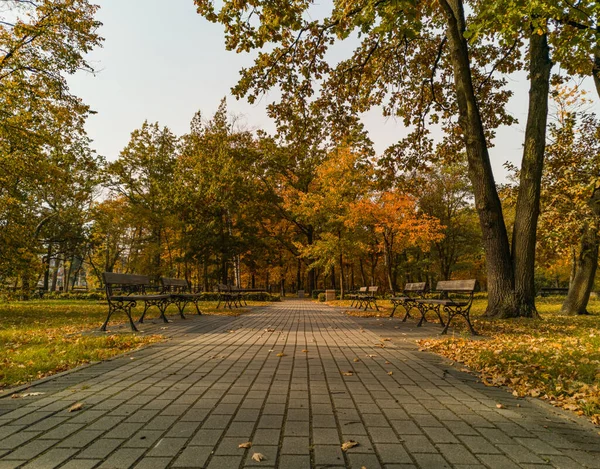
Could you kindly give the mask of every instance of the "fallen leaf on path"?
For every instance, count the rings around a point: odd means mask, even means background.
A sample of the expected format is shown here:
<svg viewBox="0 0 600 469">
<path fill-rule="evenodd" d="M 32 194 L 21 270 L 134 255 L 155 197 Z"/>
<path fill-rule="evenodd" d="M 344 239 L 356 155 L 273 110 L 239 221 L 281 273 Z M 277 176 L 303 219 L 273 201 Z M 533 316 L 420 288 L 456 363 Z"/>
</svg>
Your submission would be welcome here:
<svg viewBox="0 0 600 469">
<path fill-rule="evenodd" d="M 358 358 L 354 358 L 354 360 L 353 360 L 355 363 L 360 362 L 360 359 Z"/>
<path fill-rule="evenodd" d="M 391 364 L 391 362 L 387 361 L 386 360 L 385 364 Z"/>
<path fill-rule="evenodd" d="M 351 371 L 346 371 L 348 372 L 342 372 L 342 375 L 345 376 L 352 376 L 355 374 Z"/>
<path fill-rule="evenodd" d="M 79 402 L 71 406 L 68 410 L 68 412 L 73 412 L 78 411 L 82 409 L 83 409 L 83 403 Z"/>
<path fill-rule="evenodd" d="M 393 372 L 391 371 L 390 370 L 387 374 L 391 376 L 392 374 L 393 376 Z"/>
<path fill-rule="evenodd" d="M 305 349 L 301 351 L 304 353 L 308 353 L 308 351 L 309 350 Z"/>
<path fill-rule="evenodd" d="M 341 445 L 341 449 L 344 451 L 346 451 L 350 449 L 359 445 L 359 443 L 353 440 L 348 440 Z"/>
<path fill-rule="evenodd" d="M 380 339 L 383 341 L 391 341 L 391 338 L 382 338 L 384 339 Z"/>
<path fill-rule="evenodd" d="M 257 462 L 260 462 L 266 459 L 264 455 L 260 453 L 254 453 L 252 457 L 252 461 L 253 460 Z"/>
<path fill-rule="evenodd" d="M 505 408 L 504 405 L 500 404 L 496 404 L 496 407 L 499 409 L 503 409 Z"/>
<path fill-rule="evenodd" d="M 264 332 L 275 332 L 275 329 L 270 328 L 268 328 L 264 330 L 266 331 Z"/>
<path fill-rule="evenodd" d="M 252 446 L 252 442 L 249 441 L 247 442 L 242 443 L 237 447 L 246 449 L 251 447 Z"/>
<path fill-rule="evenodd" d="M 283 353 L 279 353 L 275 356 L 279 357 L 283 357 L 286 355 Z"/>
</svg>

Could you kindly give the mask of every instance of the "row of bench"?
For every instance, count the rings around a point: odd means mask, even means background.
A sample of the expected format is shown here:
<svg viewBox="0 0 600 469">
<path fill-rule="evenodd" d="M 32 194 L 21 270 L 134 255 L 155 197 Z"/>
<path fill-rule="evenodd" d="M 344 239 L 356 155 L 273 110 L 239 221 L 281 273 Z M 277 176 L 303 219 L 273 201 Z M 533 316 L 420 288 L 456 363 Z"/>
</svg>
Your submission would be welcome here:
<svg viewBox="0 0 600 469">
<path fill-rule="evenodd" d="M 401 295 L 390 298 L 393 308 L 390 317 L 393 317 L 398 307 L 404 308 L 405 313 L 403 321 L 410 317 L 410 311 L 415 309 L 421 314 L 417 327 L 421 327 L 426 320 L 427 313 L 432 312 L 436 314 L 443 329 L 441 334 L 446 334 L 453 319 L 457 316 L 462 316 L 466 321 L 470 331 L 473 335 L 477 334 L 470 320 L 470 311 L 473 301 L 473 296 L 477 286 L 477 280 L 464 280 L 438 281 L 434 291 L 428 292 L 426 282 L 410 283 L 406 284 Z M 376 301 L 377 286 L 361 287 L 358 292 L 347 296 L 351 300 L 351 307 L 364 308 L 375 307 L 379 311 Z M 442 312 L 447 314 L 447 322 L 443 319 Z M 435 297 L 426 297 L 427 293 L 435 294 Z"/>
<path fill-rule="evenodd" d="M 149 293 L 150 280 L 148 276 L 141 275 L 104 272 L 103 277 L 109 309 L 107 317 L 100 330 L 105 331 L 112 315 L 120 310 L 127 315 L 132 331 L 138 331 L 131 316 L 131 310 L 140 302 L 144 302 L 144 310 L 138 322 L 142 323 L 149 308 L 154 306 L 159 309 L 161 317 L 165 323 L 169 322 L 165 315 L 165 311 L 170 304 L 175 304 L 181 317 L 185 319 L 183 312 L 187 304 L 194 304 L 198 315 L 202 314 L 198 305 L 201 295 L 191 291 L 191 287 L 185 279 L 161 278 L 161 291 L 157 293 Z"/>
<path fill-rule="evenodd" d="M 139 303 L 144 302 L 144 309 L 138 323 L 142 323 L 149 308 L 155 306 L 160 310 L 160 316 L 164 322 L 169 322 L 164 313 L 169 305 L 173 304 L 177 306 L 181 318 L 185 319 L 183 312 L 187 304 L 194 304 L 198 314 L 202 315 L 198 303 L 202 298 L 202 294 L 192 292 L 191 285 L 184 279 L 160 277 L 161 288 L 159 293 L 149 292 L 151 283 L 149 277 L 142 275 L 105 272 L 103 276 L 109 308 L 106 320 L 100 330 L 105 331 L 111 317 L 115 312 L 122 311 L 127 315 L 132 330 L 137 331 L 130 311 Z M 217 309 L 222 305 L 229 308 L 247 306 L 245 293 L 254 292 L 261 292 L 265 290 L 245 290 L 221 284 L 217 287 L 218 297 Z"/>
</svg>

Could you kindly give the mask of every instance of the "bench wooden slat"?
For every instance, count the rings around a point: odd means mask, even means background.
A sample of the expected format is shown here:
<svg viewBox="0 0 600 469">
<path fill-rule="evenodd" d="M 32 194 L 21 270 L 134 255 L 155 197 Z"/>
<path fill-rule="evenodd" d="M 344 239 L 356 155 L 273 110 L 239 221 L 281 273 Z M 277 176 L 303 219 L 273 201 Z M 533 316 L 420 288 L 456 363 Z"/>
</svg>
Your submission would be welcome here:
<svg viewBox="0 0 600 469">
<path fill-rule="evenodd" d="M 186 288 L 188 287 L 188 283 L 186 279 L 170 278 L 165 277 L 161 277 L 161 282 L 164 288 L 165 287 L 169 286 L 178 287 L 182 287 Z"/>
<path fill-rule="evenodd" d="M 477 279 L 473 279 L 469 280 L 456 280 L 438 281 L 436 287 L 436 291 L 459 292 L 472 292 L 475 290 L 477 283 Z"/>
<path fill-rule="evenodd" d="M 120 285 L 150 285 L 150 279 L 148 276 L 133 274 L 126 274 L 110 272 L 104 272 L 102 275 L 105 284 Z"/>
</svg>

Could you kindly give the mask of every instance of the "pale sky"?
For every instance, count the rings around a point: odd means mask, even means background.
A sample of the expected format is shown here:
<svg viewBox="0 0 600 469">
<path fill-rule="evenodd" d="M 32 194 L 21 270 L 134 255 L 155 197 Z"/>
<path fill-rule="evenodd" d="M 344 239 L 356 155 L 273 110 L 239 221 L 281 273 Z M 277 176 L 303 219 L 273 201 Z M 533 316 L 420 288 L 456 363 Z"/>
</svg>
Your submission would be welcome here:
<svg viewBox="0 0 600 469">
<path fill-rule="evenodd" d="M 98 113 L 88 120 L 87 129 L 97 152 L 110 160 L 114 160 L 129 140 L 130 133 L 146 120 L 168 126 L 178 135 L 188 132 L 190 119 L 199 109 L 207 119 L 215 112 L 222 97 L 228 97 L 229 111 L 242 117 L 248 127 L 273 131 L 274 127 L 264 111 L 268 96 L 253 106 L 230 96 L 230 89 L 237 81 L 240 69 L 253 63 L 251 56 L 225 51 L 222 26 L 210 23 L 197 14 L 192 0 L 95 0 L 101 7 L 98 18 L 104 25 L 99 33 L 105 38 L 104 47 L 93 52 L 89 59 L 98 71 L 97 75 L 79 74 L 70 78 L 71 89 Z M 519 124 L 509 128 L 499 129 L 495 147 L 491 151 L 494 170 L 498 182 L 503 182 L 505 173 L 502 165 L 507 161 L 519 164 L 526 118 L 527 84 L 524 77 L 509 84 L 515 93 L 509 108 L 512 114 L 519 119 Z M 384 118 L 375 109 L 363 117 L 378 154 L 406 134 L 401 122 Z M 592 87 L 590 79 L 585 87 Z"/>
</svg>

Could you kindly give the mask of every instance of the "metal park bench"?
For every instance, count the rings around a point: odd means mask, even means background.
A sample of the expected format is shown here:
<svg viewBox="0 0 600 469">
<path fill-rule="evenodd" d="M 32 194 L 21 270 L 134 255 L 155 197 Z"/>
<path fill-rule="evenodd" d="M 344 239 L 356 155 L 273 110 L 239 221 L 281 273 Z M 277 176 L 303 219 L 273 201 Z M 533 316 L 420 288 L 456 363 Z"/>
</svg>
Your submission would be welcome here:
<svg viewBox="0 0 600 469">
<path fill-rule="evenodd" d="M 441 324 L 444 328 L 441 334 L 446 334 L 452 320 L 457 316 L 462 316 L 466 321 L 471 333 L 476 336 L 477 334 L 471 323 L 469 314 L 473 301 L 473 295 L 477 285 L 477 280 L 474 279 L 470 280 L 439 281 L 436 286 L 435 292 L 440 294 L 438 299 L 427 298 L 415 299 L 422 317 L 417 325 L 419 328 L 426 319 L 425 317 L 427 312 L 432 311 L 436 313 L 439 319 Z M 442 308 L 449 318 L 444 324 L 440 310 Z"/>
<path fill-rule="evenodd" d="M 112 315 L 118 311 L 122 311 L 127 315 L 132 331 L 138 331 L 131 316 L 131 309 L 136 306 L 138 302 L 144 302 L 144 310 L 138 322 L 142 323 L 145 315 L 150 307 L 155 306 L 159 309 L 161 317 L 166 324 L 168 321 L 164 313 L 170 301 L 170 295 L 161 293 L 159 294 L 150 294 L 146 293 L 146 289 L 150 286 L 150 281 L 149 277 L 141 275 L 113 273 L 105 271 L 102 275 L 105 286 L 109 309 L 107 317 L 100 330 L 105 332 L 108 323 Z"/>
<path fill-rule="evenodd" d="M 567 288 L 551 287 L 542 287 L 539 291 L 539 295 L 542 297 L 550 296 L 555 295 L 567 295 L 569 289 Z"/>
<path fill-rule="evenodd" d="M 364 308 L 365 312 L 369 308 L 375 308 L 378 312 L 379 310 L 376 300 L 377 300 L 376 295 L 378 291 L 378 286 L 371 286 L 367 287 L 362 287 L 357 295 L 356 299 L 353 306 L 360 309 Z"/>
<path fill-rule="evenodd" d="M 419 282 L 417 283 L 406 283 L 403 290 L 402 294 L 398 296 L 393 296 L 390 300 L 393 305 L 393 308 L 390 317 L 394 316 L 396 310 L 399 306 L 403 308 L 405 312 L 404 318 L 402 320 L 404 323 L 410 316 L 410 310 L 414 308 L 418 308 L 417 299 L 422 299 L 426 291 L 427 286 L 426 282 Z"/>
<path fill-rule="evenodd" d="M 185 319 L 183 312 L 185 308 L 188 304 L 194 304 L 198 315 L 202 314 L 198 304 L 202 297 L 200 293 L 193 293 L 187 280 L 183 279 L 161 277 L 162 293 L 164 294 L 168 294 L 170 303 L 175 304 L 182 319 Z"/>
<path fill-rule="evenodd" d="M 217 306 L 217 310 L 222 302 L 226 308 L 227 307 L 232 310 L 232 306 L 236 308 L 242 306 L 242 299 L 241 290 L 232 288 L 233 287 L 223 284 L 218 284 L 218 291 L 219 297 Z"/>
<path fill-rule="evenodd" d="M 350 307 L 353 307 L 358 304 L 359 298 L 367 293 L 367 288 L 366 286 L 364 287 L 360 287 L 359 290 L 348 294 L 347 298 L 351 300 Z"/>
</svg>

